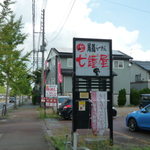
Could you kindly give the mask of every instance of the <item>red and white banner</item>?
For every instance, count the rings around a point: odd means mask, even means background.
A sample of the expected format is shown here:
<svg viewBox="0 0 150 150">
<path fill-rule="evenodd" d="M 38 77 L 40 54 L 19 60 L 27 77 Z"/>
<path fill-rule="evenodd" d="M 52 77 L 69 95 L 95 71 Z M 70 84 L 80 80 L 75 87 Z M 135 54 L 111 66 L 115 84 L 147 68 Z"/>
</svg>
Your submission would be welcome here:
<svg viewBox="0 0 150 150">
<path fill-rule="evenodd" d="M 108 123 L 107 106 L 107 92 L 103 91 L 91 91 L 91 99 L 92 103 L 91 116 L 91 124 L 92 130 L 94 135 L 103 135 L 105 131 L 108 127 Z"/>
<path fill-rule="evenodd" d="M 62 68 L 61 63 L 62 62 L 58 61 L 58 67 L 57 65 L 58 69 L 58 83 L 62 83 L 62 74 L 61 70 Z"/>
<path fill-rule="evenodd" d="M 57 105 L 57 98 L 46 98 L 46 106 L 49 107 L 56 107 Z"/>
<path fill-rule="evenodd" d="M 49 107 L 56 107 L 57 105 L 57 98 L 52 98 L 42 97 L 41 102 L 45 103 L 46 101 L 46 106 Z"/>
</svg>

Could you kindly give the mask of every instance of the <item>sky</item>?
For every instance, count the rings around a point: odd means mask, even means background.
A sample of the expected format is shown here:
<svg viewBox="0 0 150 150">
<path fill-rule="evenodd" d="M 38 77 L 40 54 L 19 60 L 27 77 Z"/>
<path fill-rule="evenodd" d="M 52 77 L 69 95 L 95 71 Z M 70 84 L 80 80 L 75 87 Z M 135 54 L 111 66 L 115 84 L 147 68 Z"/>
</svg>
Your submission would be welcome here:
<svg viewBox="0 0 150 150">
<path fill-rule="evenodd" d="M 59 52 L 62 48 L 66 48 L 67 52 L 68 48 L 72 48 L 73 42 L 73 37 L 86 38 L 108 39 L 112 39 L 112 50 L 119 50 L 131 56 L 135 60 L 150 61 L 150 44 L 149 40 L 150 32 L 150 20 L 149 22 L 150 14 L 150 9 L 149 11 L 150 1 L 148 0 L 85 0 L 35 0 L 35 31 L 40 33 L 41 10 L 45 9 L 45 36 L 47 45 L 45 54 L 47 55 L 52 47 L 57 48 Z M 24 47 L 25 51 L 33 50 L 32 37 L 32 0 L 16 0 L 16 4 L 14 5 L 13 9 L 17 17 L 22 16 L 23 20 L 24 27 L 23 32 L 28 33 L 28 38 L 26 39 Z M 37 32 L 36 37 L 36 43 L 35 45 L 36 49 L 39 49 L 39 35 Z"/>
</svg>

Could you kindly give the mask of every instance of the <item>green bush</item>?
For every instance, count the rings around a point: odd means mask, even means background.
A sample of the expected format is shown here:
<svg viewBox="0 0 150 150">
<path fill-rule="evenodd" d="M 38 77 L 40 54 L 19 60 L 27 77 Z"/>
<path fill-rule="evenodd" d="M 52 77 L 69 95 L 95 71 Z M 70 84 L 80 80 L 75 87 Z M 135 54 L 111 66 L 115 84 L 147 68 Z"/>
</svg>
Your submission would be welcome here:
<svg viewBox="0 0 150 150">
<path fill-rule="evenodd" d="M 141 90 L 138 92 L 141 94 L 150 94 L 150 89 L 149 88 L 145 88 Z"/>
<path fill-rule="evenodd" d="M 126 103 L 126 90 L 125 89 L 121 89 L 119 92 L 118 99 L 118 105 L 120 106 L 124 106 Z"/>
<path fill-rule="evenodd" d="M 130 96 L 130 104 L 133 105 L 139 105 L 140 101 L 140 92 L 139 91 L 135 89 L 131 89 Z"/>
</svg>

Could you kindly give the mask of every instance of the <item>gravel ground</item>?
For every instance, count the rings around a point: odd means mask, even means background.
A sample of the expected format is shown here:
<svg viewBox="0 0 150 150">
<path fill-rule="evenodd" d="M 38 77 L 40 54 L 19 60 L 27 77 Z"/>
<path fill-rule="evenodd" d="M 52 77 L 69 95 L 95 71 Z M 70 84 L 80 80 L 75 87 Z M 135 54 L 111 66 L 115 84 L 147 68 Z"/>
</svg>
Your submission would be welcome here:
<svg viewBox="0 0 150 150">
<path fill-rule="evenodd" d="M 134 107 L 116 107 L 117 112 L 117 116 L 125 116 L 129 113 L 133 111 L 139 110 L 138 106 Z"/>
</svg>

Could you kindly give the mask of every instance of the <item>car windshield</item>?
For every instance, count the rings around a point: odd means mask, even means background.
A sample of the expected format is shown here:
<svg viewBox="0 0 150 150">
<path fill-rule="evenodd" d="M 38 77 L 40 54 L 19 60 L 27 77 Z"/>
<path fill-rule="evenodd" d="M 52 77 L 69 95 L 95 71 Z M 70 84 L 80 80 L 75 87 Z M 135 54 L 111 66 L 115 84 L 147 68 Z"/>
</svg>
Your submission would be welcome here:
<svg viewBox="0 0 150 150">
<path fill-rule="evenodd" d="M 58 98 L 58 101 L 61 103 L 65 101 L 67 99 L 65 98 Z"/>
<path fill-rule="evenodd" d="M 142 96 L 142 99 L 145 100 L 150 100 L 150 96 Z"/>
<path fill-rule="evenodd" d="M 72 100 L 70 99 L 65 100 L 62 104 L 63 105 L 71 105 L 72 104 Z"/>
<path fill-rule="evenodd" d="M 150 104 L 149 106 L 144 109 L 148 112 L 150 112 Z"/>
</svg>

